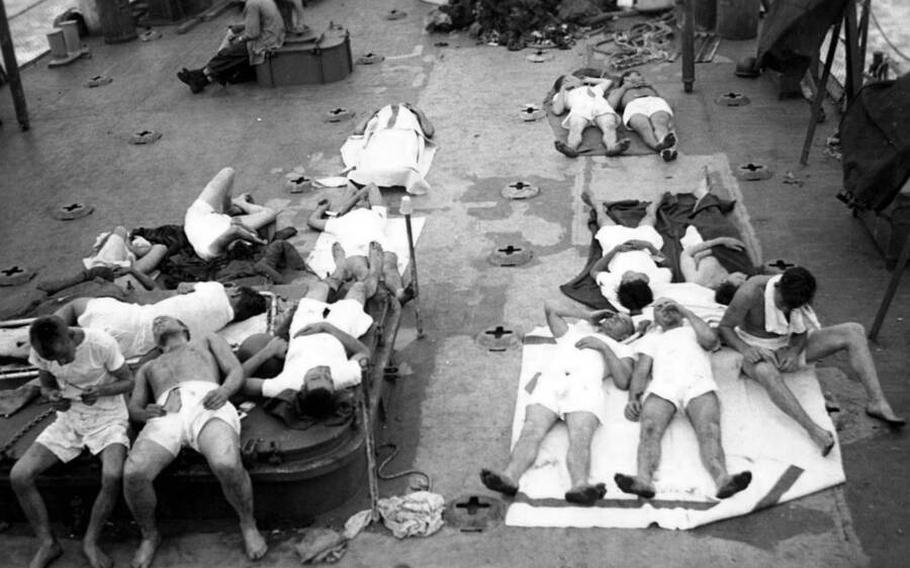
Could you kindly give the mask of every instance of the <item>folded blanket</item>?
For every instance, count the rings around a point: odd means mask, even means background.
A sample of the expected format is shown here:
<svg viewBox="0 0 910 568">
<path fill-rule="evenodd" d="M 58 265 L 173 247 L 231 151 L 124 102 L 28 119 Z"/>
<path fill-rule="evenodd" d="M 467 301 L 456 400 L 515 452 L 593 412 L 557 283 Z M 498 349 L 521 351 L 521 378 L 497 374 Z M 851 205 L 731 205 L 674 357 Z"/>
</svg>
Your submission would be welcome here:
<svg viewBox="0 0 910 568">
<path fill-rule="evenodd" d="M 741 355 L 726 348 L 712 356 L 712 366 L 721 405 L 722 440 L 729 472 L 752 471 L 753 478 L 749 488 L 725 500 L 716 500 L 714 482 L 700 461 L 695 434 L 686 416 L 676 413 L 662 441 L 662 459 L 654 479 L 657 495 L 649 501 L 621 492 L 614 482 L 614 473 L 635 474 L 640 423 L 629 422 L 623 415 L 628 393 L 617 390 L 609 380 L 604 382 L 606 398 L 603 413 L 605 420 L 592 441 L 591 483 L 605 482 L 608 494 L 591 507 L 574 506 L 563 499 L 570 483 L 565 461 L 569 438 L 563 422 L 556 425 L 546 436 L 533 466 L 519 479 L 519 492 L 507 511 L 506 524 L 514 526 L 601 527 L 645 528 L 654 523 L 663 528 L 687 529 L 723 519 L 742 515 L 843 483 L 845 479 L 838 445 L 824 458 L 799 425 L 774 406 L 763 387 L 740 376 Z M 525 336 L 512 436 L 513 446 L 521 431 L 526 405 L 533 391 L 534 376 L 544 368 L 555 346 L 548 330 L 541 326 Z M 788 384 L 810 416 L 825 428 L 836 432 L 827 413 L 815 371 L 809 367 L 787 377 Z"/>
</svg>

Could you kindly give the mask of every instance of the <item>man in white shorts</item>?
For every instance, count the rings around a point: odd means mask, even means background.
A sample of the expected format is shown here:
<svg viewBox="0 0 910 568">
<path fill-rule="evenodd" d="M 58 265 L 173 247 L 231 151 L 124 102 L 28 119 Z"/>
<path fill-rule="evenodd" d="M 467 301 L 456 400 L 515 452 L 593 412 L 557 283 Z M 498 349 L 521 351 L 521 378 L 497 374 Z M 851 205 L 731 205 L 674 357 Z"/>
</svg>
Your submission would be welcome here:
<svg viewBox="0 0 910 568">
<path fill-rule="evenodd" d="M 216 174 L 188 209 L 185 216 L 184 229 L 187 238 L 197 255 L 204 260 L 211 260 L 222 256 L 233 242 L 240 240 L 263 245 L 268 244 L 256 234 L 258 230 L 274 222 L 279 212 L 264 206 L 254 204 L 249 194 L 245 193 L 232 199 L 232 189 L 236 170 L 227 166 Z"/>
<path fill-rule="evenodd" d="M 632 348 L 618 342 L 632 335 L 633 327 L 630 316 L 606 310 L 589 312 L 575 309 L 560 309 L 546 302 L 545 311 L 548 325 L 556 341 L 556 351 L 550 359 L 551 364 L 539 377 L 525 411 L 524 425 L 505 469 L 499 472 L 484 468 L 480 475 L 482 483 L 489 489 L 511 496 L 517 495 L 519 478 L 535 462 L 542 440 L 557 421 L 564 420 L 568 428 L 569 444 L 566 461 L 572 485 L 564 495 L 567 501 L 584 506 L 591 506 L 606 493 L 605 484 L 590 482 L 590 446 L 595 431 L 601 423 L 604 406 L 603 380 L 611 376 L 619 389 L 627 389 L 633 362 Z M 586 333 L 575 324 L 569 326 L 566 317 L 589 321 L 597 330 L 596 334 Z"/>
<path fill-rule="evenodd" d="M 603 143 L 606 148 L 606 155 L 617 155 L 629 149 L 630 141 L 627 137 L 618 141 L 617 129 L 620 123 L 620 117 L 605 97 L 605 93 L 612 83 L 611 79 L 587 77 L 580 78 L 574 75 L 562 75 L 554 82 L 553 111 L 557 116 L 569 112 L 561 125 L 568 130 L 567 142 L 555 141 L 555 146 L 558 151 L 573 159 L 579 155 L 578 149 L 582 141 L 583 131 L 591 124 L 601 129 Z"/>
<path fill-rule="evenodd" d="M 135 441 L 124 468 L 124 496 L 141 532 L 141 542 L 131 564 L 135 568 L 149 568 L 161 540 L 155 518 L 157 498 L 153 484 L 158 474 L 174 460 L 183 447 L 188 446 L 202 454 L 220 483 L 225 496 L 238 515 L 247 557 L 256 561 L 266 554 L 267 544 L 257 528 L 253 512 L 253 496 L 250 478 L 242 464 L 240 453 L 240 418 L 228 399 L 238 392 L 243 382 L 243 372 L 239 362 L 224 339 L 215 334 L 193 336 L 185 325 L 174 317 L 158 316 L 152 324 L 154 339 L 162 354 L 143 365 L 137 373 L 134 389 L 128 406 L 131 419 L 144 425 Z"/>
<path fill-rule="evenodd" d="M 102 331 L 69 327 L 56 316 L 43 316 L 32 322 L 29 333 L 32 350 L 29 360 L 38 370 L 43 394 L 50 399 L 57 412 L 56 420 L 48 426 L 15 464 L 10 473 L 10 482 L 24 513 L 39 538 L 39 549 L 30 564 L 31 568 L 43 568 L 63 553 L 62 548 L 51 530 L 46 507 L 36 487 L 36 478 L 52 466 L 74 460 L 86 448 L 101 459 L 101 488 L 93 506 L 81 549 L 92 568 L 110 568 L 112 560 L 98 547 L 98 540 L 118 498 L 126 455 L 129 445 L 127 408 L 123 395 L 133 387 L 133 376 L 113 338 Z"/>
<path fill-rule="evenodd" d="M 638 452 L 637 475 L 633 476 L 617 473 L 614 478 L 621 491 L 649 499 L 656 495 L 652 479 L 660 462 L 662 438 L 671 419 L 677 411 L 686 413 L 692 423 L 698 442 L 702 461 L 715 482 L 719 499 L 727 498 L 746 488 L 752 480 L 751 472 L 745 471 L 732 475 L 727 472 L 724 452 L 721 444 L 720 407 L 708 351 L 716 349 L 719 345 L 716 333 L 702 320 L 689 310 L 671 300 L 663 298 L 655 301 L 654 318 L 657 327 L 633 345 L 639 354 L 633 373 L 625 415 L 631 421 L 642 421 Z"/>
<path fill-rule="evenodd" d="M 743 371 L 766 389 L 772 401 L 785 413 L 801 425 L 825 456 L 830 452 L 835 442 L 833 435 L 812 420 L 784 380 L 784 374 L 798 369 L 803 365 L 845 350 L 852 373 L 863 385 L 867 398 L 866 413 L 895 427 L 902 427 L 906 421 L 894 413 L 883 392 L 863 328 L 859 323 L 845 323 L 821 328 L 811 304 L 816 288 L 815 278 L 807 269 L 798 266 L 789 268 L 777 276 L 755 276 L 747 280 L 736 292 L 719 326 L 719 331 L 725 343 L 743 354 Z"/>
<path fill-rule="evenodd" d="M 259 293 L 248 287 L 226 287 L 218 282 L 184 283 L 173 296 L 152 304 L 136 304 L 123 302 L 112 298 L 81 298 L 71 301 L 55 313 L 69 325 L 104 330 L 116 339 L 124 356 L 128 358 L 143 355 L 156 346 L 151 324 L 157 316 L 168 315 L 183 321 L 194 336 L 201 336 L 218 331 L 231 322 L 242 321 L 266 311 L 266 301 Z"/>
<path fill-rule="evenodd" d="M 671 283 L 672 277 L 671 270 L 657 265 L 665 260 L 660 250 L 665 242 L 654 227 L 658 204 L 656 200 L 648 204 L 645 215 L 636 228 L 617 225 L 605 212 L 605 202 L 594 198 L 589 189 L 582 192 L 582 200 L 594 210 L 599 228 L 595 236 L 603 251 L 603 257 L 592 265 L 590 274 L 600 287 L 602 294 L 616 309 L 636 313 L 653 301 L 651 286 L 659 286 Z"/>
<path fill-rule="evenodd" d="M 609 94 L 608 101 L 613 108 L 623 113 L 623 124 L 637 132 L 646 145 L 659 153 L 664 161 L 676 160 L 677 154 L 676 146 L 677 142 L 673 112 L 666 100 L 660 96 L 654 88 L 647 83 L 638 71 L 632 70 L 623 74 L 621 84 Z"/>
<path fill-rule="evenodd" d="M 243 362 L 244 374 L 249 377 L 244 383 L 243 394 L 273 398 L 287 389 L 301 393 L 301 400 L 307 414 L 316 417 L 328 415 L 334 411 L 335 393 L 361 383 L 362 363 L 370 358 L 370 349 L 357 338 L 366 333 L 373 323 L 373 318 L 364 312 L 368 283 L 356 282 L 351 285 L 344 299 L 327 304 L 328 295 L 340 285 L 340 269 L 335 274 L 310 286 L 305 297 L 301 299 L 290 314 L 289 341 L 276 336 L 262 350 Z M 264 362 L 274 358 L 285 359 L 280 373 L 273 378 L 263 379 L 254 376 Z M 375 269 L 368 278 L 373 281 L 377 276 Z"/>
<path fill-rule="evenodd" d="M 331 205 L 327 199 L 321 200 L 308 219 L 308 226 L 317 231 L 323 231 L 334 237 L 345 253 L 344 257 L 339 257 L 339 247 L 333 247 L 333 255 L 336 259 L 336 265 L 340 258 L 344 258 L 345 279 L 353 278 L 362 282 L 366 280 L 371 267 L 369 260 L 370 250 L 375 242 L 381 249 L 381 277 L 400 303 L 404 304 L 413 297 L 413 288 L 405 286 L 398 268 L 398 255 L 393 252 L 385 235 L 388 213 L 388 209 L 384 204 L 380 190 L 373 182 L 359 189 L 349 187 L 348 194 L 339 206 L 334 217 L 325 217 Z M 369 292 L 370 297 L 375 289 Z"/>
</svg>

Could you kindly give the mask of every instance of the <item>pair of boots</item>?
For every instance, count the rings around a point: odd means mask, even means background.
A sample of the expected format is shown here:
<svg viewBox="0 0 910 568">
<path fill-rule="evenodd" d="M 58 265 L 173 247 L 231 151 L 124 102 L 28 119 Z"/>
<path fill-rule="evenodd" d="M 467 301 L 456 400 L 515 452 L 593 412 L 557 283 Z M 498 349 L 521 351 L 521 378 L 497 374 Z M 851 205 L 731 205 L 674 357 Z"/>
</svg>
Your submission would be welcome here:
<svg viewBox="0 0 910 568">
<path fill-rule="evenodd" d="M 203 69 L 189 70 L 186 68 L 181 69 L 177 74 L 178 79 L 189 86 L 193 94 L 197 94 L 203 91 L 206 86 L 210 83 L 209 79 Z"/>
</svg>

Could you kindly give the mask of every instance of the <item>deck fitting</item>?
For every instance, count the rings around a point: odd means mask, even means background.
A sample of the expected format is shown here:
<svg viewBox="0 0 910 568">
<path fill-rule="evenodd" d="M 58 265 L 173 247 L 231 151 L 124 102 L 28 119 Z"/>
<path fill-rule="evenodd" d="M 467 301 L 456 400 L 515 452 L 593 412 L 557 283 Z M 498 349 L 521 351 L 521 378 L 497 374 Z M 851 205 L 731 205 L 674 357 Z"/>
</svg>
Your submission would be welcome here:
<svg viewBox="0 0 910 568">
<path fill-rule="evenodd" d="M 732 91 L 721 95 L 714 100 L 718 105 L 725 106 L 735 107 L 748 105 L 750 103 L 750 99 L 746 96 L 738 92 Z"/>
<path fill-rule="evenodd" d="M 536 121 L 545 116 L 545 111 L 537 105 L 531 104 L 525 104 L 518 113 L 522 121 L 529 122 Z"/>
<path fill-rule="evenodd" d="M 488 258 L 491 263 L 497 266 L 506 267 L 514 267 L 526 264 L 533 258 L 533 251 L 526 246 L 513 244 L 507 244 L 505 245 L 497 246 L 492 252 Z"/>
<path fill-rule="evenodd" d="M 25 283 L 35 276 L 35 273 L 25 266 L 21 264 L 14 264 L 0 269 L 0 286 L 17 286 Z"/>
<path fill-rule="evenodd" d="M 471 495 L 461 496 L 447 503 L 444 514 L 445 521 L 449 525 L 458 529 L 462 532 L 481 532 L 498 524 L 503 516 L 504 506 L 502 501 L 489 495 Z"/>
<path fill-rule="evenodd" d="M 84 217 L 92 213 L 94 209 L 93 205 L 77 202 L 59 206 L 51 210 L 51 216 L 58 220 L 72 220 Z"/>
<path fill-rule="evenodd" d="M 353 118 L 355 113 L 351 110 L 341 107 L 337 107 L 330 110 L 326 113 L 325 122 L 332 123 L 341 122 Z"/>
<path fill-rule="evenodd" d="M 539 187 L 520 180 L 507 185 L 502 189 L 501 194 L 504 198 L 515 200 L 520 200 L 532 198 L 538 195 L 540 191 Z"/>
<path fill-rule="evenodd" d="M 479 333 L 475 338 L 476 342 L 481 346 L 492 352 L 503 352 L 518 347 L 521 343 L 521 334 L 506 324 L 501 324 L 485 330 Z"/>
<path fill-rule="evenodd" d="M 734 173 L 738 179 L 748 181 L 755 181 L 769 179 L 773 175 L 771 170 L 769 169 L 763 164 L 755 162 L 750 162 L 739 165 Z"/>
</svg>

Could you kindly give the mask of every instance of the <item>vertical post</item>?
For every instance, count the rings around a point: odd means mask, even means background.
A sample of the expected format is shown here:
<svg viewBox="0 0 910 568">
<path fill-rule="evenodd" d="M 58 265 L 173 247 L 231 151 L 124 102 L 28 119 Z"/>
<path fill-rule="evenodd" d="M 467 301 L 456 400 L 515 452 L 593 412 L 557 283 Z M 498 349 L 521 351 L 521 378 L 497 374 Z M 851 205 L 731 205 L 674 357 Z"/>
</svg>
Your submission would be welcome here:
<svg viewBox="0 0 910 568">
<path fill-rule="evenodd" d="M 872 326 L 868 333 L 869 340 L 875 341 L 891 303 L 895 295 L 902 276 L 906 268 L 910 254 L 910 232 L 906 237 L 897 261 L 893 269 L 892 275 L 885 293 L 876 315 Z"/>
<path fill-rule="evenodd" d="M 816 86 L 815 95 L 811 108 L 810 121 L 800 159 L 801 165 L 806 165 L 810 149 L 817 124 L 818 114 L 827 91 L 827 87 L 831 68 L 838 43 L 841 26 L 841 22 L 840 20 L 833 26 L 829 42 L 828 52 L 823 69 L 822 75 Z"/>
<path fill-rule="evenodd" d="M 16 116 L 22 131 L 26 131 L 30 128 L 25 96 L 22 86 L 21 78 L 9 27 L 7 14 L 3 0 L 0 0 L 0 46 L 13 100 Z"/>
<path fill-rule="evenodd" d="M 695 79 L 694 42 L 694 4 L 695 0 L 682 0 L 683 4 L 683 21 L 682 46 L 682 78 L 684 85 L 684 90 L 687 94 L 692 92 Z"/>
<path fill-rule="evenodd" d="M 367 460 L 367 469 L 371 516 L 373 522 L 379 521 L 378 501 L 379 497 L 378 481 L 373 424 L 371 413 L 370 387 L 369 382 L 372 376 L 370 363 L 361 358 L 360 362 L 361 368 L 361 401 L 360 405 L 362 424 L 364 430 L 365 448 Z"/>
<path fill-rule="evenodd" d="M 413 211 L 412 204 L 409 196 L 405 196 L 401 198 L 400 212 L 404 215 L 405 220 L 409 250 L 409 261 L 411 277 L 410 285 L 413 286 L 417 333 L 417 338 L 423 338 L 424 336 L 419 304 L 420 299 L 415 249 L 411 219 L 411 215 Z"/>
<path fill-rule="evenodd" d="M 847 103 L 851 102 L 862 86 L 863 82 L 863 63 L 859 53 L 859 43 L 856 8 L 855 0 L 848 0 L 845 5 L 843 18 L 845 30 L 846 58 L 845 57 L 847 75 L 846 82 Z"/>
</svg>

